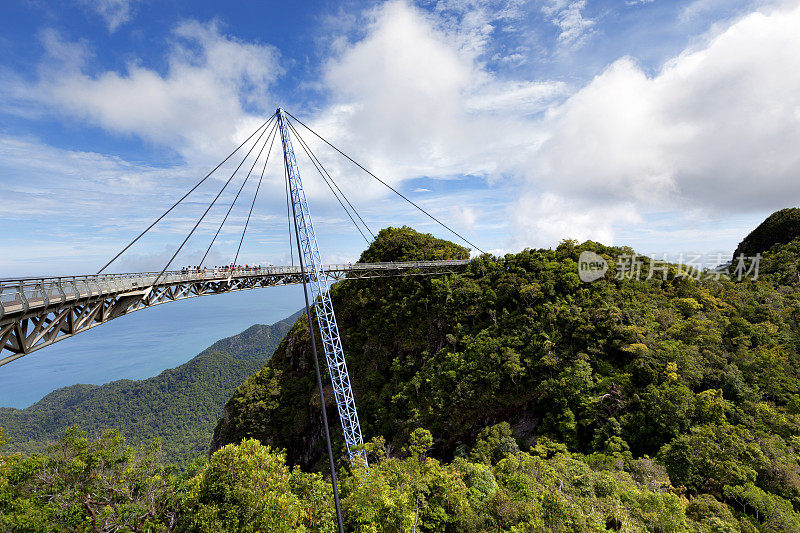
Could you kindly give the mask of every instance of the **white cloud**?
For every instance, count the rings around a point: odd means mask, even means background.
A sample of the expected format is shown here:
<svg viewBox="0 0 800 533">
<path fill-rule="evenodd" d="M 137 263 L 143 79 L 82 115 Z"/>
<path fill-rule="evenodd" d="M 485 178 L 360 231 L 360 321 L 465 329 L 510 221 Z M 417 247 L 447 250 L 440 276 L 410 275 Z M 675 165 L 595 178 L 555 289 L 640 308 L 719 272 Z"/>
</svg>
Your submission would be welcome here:
<svg viewBox="0 0 800 533">
<path fill-rule="evenodd" d="M 0 196 L 3 200 L 3 225 L 6 235 L 0 256 L 0 277 L 27 274 L 67 274 L 95 271 L 188 190 L 207 170 L 185 165 L 161 168 L 102 154 L 54 148 L 36 139 L 0 135 Z M 219 190 L 222 184 L 209 181 L 198 189 L 113 265 L 112 270 L 150 270 L 161 268 Z M 287 223 L 280 161 L 273 161 L 270 166 L 280 179 L 264 180 L 249 226 L 241 257 L 242 262 L 268 261 L 279 265 L 281 255 L 287 247 Z M 255 180 L 251 177 L 208 257 L 207 264 L 221 264 L 231 261 L 238 244 L 255 190 Z M 244 177 L 240 172 L 176 260 L 177 265 L 199 262 Z M 353 230 L 330 195 L 315 195 L 314 211 L 321 235 L 344 233 Z M 351 253 L 356 254 L 364 246 L 355 242 Z M 384 215 L 390 210 L 382 207 Z"/>
<path fill-rule="evenodd" d="M 469 109 L 485 111 L 501 111 L 523 115 L 539 113 L 547 109 L 555 103 L 569 94 L 570 90 L 567 84 L 561 81 L 543 82 L 517 81 L 494 82 L 478 90 L 466 98 L 466 105 Z"/>
<path fill-rule="evenodd" d="M 402 2 L 391 2 L 374 11 L 365 38 L 348 45 L 328 65 L 325 81 L 335 103 L 316 118 L 318 126 L 348 148 L 357 147 L 374 169 L 396 181 L 417 176 L 440 178 L 466 174 L 483 176 L 497 184 L 522 179 L 513 208 L 514 242 L 548 246 L 566 236 L 612 241 L 619 228 L 641 223 L 649 213 L 672 211 L 679 217 L 695 208 L 731 214 L 737 208 L 751 212 L 782 207 L 785 199 L 799 196 L 800 132 L 800 56 L 793 52 L 800 48 L 800 9 L 765 10 L 743 17 L 666 63 L 657 75 L 647 75 L 632 58 L 621 58 L 561 104 L 570 87 L 552 82 L 495 79 L 470 51 L 466 51 L 428 16 Z M 572 2 L 551 3 L 553 15 L 583 7 Z"/>
<path fill-rule="evenodd" d="M 345 47 L 326 67 L 324 81 L 333 103 L 312 121 L 354 155 L 361 156 L 369 166 L 392 181 L 427 175 L 440 178 L 466 174 L 495 176 L 499 165 L 497 154 L 504 153 L 503 166 L 515 158 L 505 153 L 510 145 L 526 147 L 536 142 L 536 133 L 523 116 L 541 111 L 566 92 L 564 83 L 499 80 L 490 74 L 477 59 L 473 48 L 463 49 L 458 39 L 449 39 L 447 31 L 440 29 L 431 17 L 403 2 L 389 2 L 371 12 L 371 20 L 364 38 Z"/>
<path fill-rule="evenodd" d="M 694 0 L 680 10 L 679 19 L 683 22 L 687 22 L 701 17 L 709 13 L 724 7 L 728 4 L 730 4 L 730 0 Z"/>
<path fill-rule="evenodd" d="M 481 215 L 480 211 L 472 207 L 466 206 L 451 206 L 450 211 L 451 219 L 456 221 L 459 225 L 461 227 L 469 229 L 473 229 L 474 225 Z"/>
<path fill-rule="evenodd" d="M 109 33 L 112 33 L 122 25 L 130 20 L 132 16 L 132 7 L 136 0 L 79 0 L 80 4 L 93 11 L 104 19 L 107 25 Z"/>
<path fill-rule="evenodd" d="M 593 198 L 596 202 L 617 201 L 628 199 L 645 202 L 650 198 L 661 198 L 673 191 L 675 184 L 671 177 L 671 163 L 659 147 L 682 133 L 679 125 L 657 129 L 648 127 L 659 119 L 659 109 L 648 93 L 651 81 L 628 58 L 617 62 L 567 101 L 563 106 L 553 108 L 546 117 L 544 127 L 549 136 L 538 151 L 531 153 L 528 165 L 530 179 L 552 192 L 579 198 Z"/>
<path fill-rule="evenodd" d="M 84 67 L 87 61 L 93 55 L 85 41 L 71 42 L 65 42 L 57 31 L 51 28 L 47 28 L 39 32 L 39 39 L 46 52 L 46 61 L 39 68 L 41 74 L 64 73 L 78 71 Z"/>
<path fill-rule="evenodd" d="M 629 59 L 621 59 L 549 115 L 545 125 L 551 136 L 531 159 L 533 181 L 547 184 L 559 193 L 579 197 L 635 201 L 640 208 L 698 206 L 721 211 L 769 209 L 800 193 L 800 151 L 800 123 L 796 114 L 800 106 L 800 56 L 794 52 L 800 48 L 800 8 L 747 15 L 702 46 L 685 52 L 667 63 L 655 77 L 649 77 Z"/>
<path fill-rule="evenodd" d="M 756 12 L 730 23 L 665 64 L 657 74 L 648 74 L 631 58 L 618 59 L 581 90 L 550 80 L 502 79 L 487 69 L 483 60 L 497 15 L 482 2 L 450 2 L 432 15 L 401 1 L 391 1 L 369 11 L 363 34 L 353 40 L 337 37 L 338 47 L 324 66 L 321 86 L 329 102 L 306 122 L 394 185 L 416 177 L 446 180 L 467 175 L 482 177 L 508 194 L 459 203 L 452 197 L 456 184 L 424 205 L 461 228 L 480 233 L 491 223 L 509 224 L 510 240 L 495 246 L 549 246 L 566 237 L 612 242 L 622 229 L 644 223 L 650 214 L 672 212 L 681 217 L 693 210 L 721 213 L 774 209 L 800 194 L 800 68 L 800 9 L 793 7 Z M 216 25 L 188 22 L 176 29 L 168 52 L 169 66 L 163 74 L 133 63 L 123 72 L 88 73 L 85 60 L 89 51 L 82 43 L 64 43 L 53 32 L 42 36 L 52 59 L 43 63 L 42 80 L 59 68 L 59 85 L 43 81 L 27 90 L 35 100 L 53 102 L 53 110 L 82 118 L 111 131 L 174 146 L 188 159 L 219 156 L 219 145 L 231 144 L 253 122 L 252 111 L 270 96 L 263 92 L 280 72 L 275 50 L 269 46 L 242 42 L 223 34 Z M 300 130 L 351 198 L 357 202 L 383 195 L 384 191 Z M 593 28 L 583 17 L 584 2 L 552 1 L 549 16 L 562 22 L 563 45 L 577 46 Z M 306 182 L 312 203 L 328 194 L 323 185 L 310 179 Z M 17 80 L 11 101 L 17 107 L 27 86 Z M 377 207 L 373 214 L 381 220 L 388 217 Z M 326 211 L 319 220 L 335 221 Z M 275 187 L 275 198 L 282 198 L 282 189 Z M 468 16 L 474 4 L 479 15 Z"/>
<path fill-rule="evenodd" d="M 134 202 L 149 194 L 155 195 L 173 191 L 166 176 L 183 177 L 183 172 L 132 164 L 119 158 L 90 152 L 82 152 L 57 149 L 33 139 L 25 139 L 0 135 L 0 170 L 4 178 L 0 183 L 0 195 L 4 198 L 17 198 L 21 201 L 10 201 L 4 207 L 4 217 L 6 221 L 25 216 L 43 217 L 57 213 L 60 219 L 83 218 L 87 212 L 107 220 L 118 212 L 118 208 L 108 203 L 109 195 L 125 198 L 124 202 Z"/>
<path fill-rule="evenodd" d="M 560 32 L 558 38 L 560 44 L 572 50 L 580 47 L 592 32 L 596 21 L 584 17 L 583 12 L 586 7 L 586 0 L 550 0 L 542 8 L 543 13 L 550 18 L 551 22 L 559 28 Z"/>
<path fill-rule="evenodd" d="M 14 102 L 26 99 L 74 117 L 81 118 L 118 134 L 134 134 L 146 140 L 171 146 L 187 158 L 201 158 L 208 154 L 219 155 L 219 146 L 229 146 L 255 129 L 259 120 L 250 111 L 266 112 L 267 89 L 281 72 L 275 49 L 271 46 L 243 42 L 222 34 L 216 23 L 203 24 L 188 20 L 174 29 L 174 39 L 168 50 L 168 70 L 163 74 L 136 63 L 129 64 L 125 72 L 107 71 L 96 74 L 88 74 L 85 69 L 86 45 L 65 42 L 52 30 L 43 33 L 42 40 L 48 55 L 40 67 L 40 81 L 33 86 L 12 86 Z"/>
<path fill-rule="evenodd" d="M 570 199 L 551 193 L 536 194 L 529 191 L 516 204 L 511 216 L 517 229 L 511 241 L 516 248 L 539 246 L 545 247 L 554 245 L 564 239 L 591 240 L 606 243 L 612 243 L 619 224 L 635 224 L 643 221 L 633 204 L 618 203 L 610 204 Z"/>
</svg>

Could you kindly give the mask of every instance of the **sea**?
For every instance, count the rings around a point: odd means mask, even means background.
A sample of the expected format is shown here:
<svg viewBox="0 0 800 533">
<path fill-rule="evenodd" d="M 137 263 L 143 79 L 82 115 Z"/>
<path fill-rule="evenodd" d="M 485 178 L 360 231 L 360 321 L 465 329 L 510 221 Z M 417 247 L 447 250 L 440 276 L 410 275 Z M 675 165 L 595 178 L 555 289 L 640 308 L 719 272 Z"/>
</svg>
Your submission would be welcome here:
<svg viewBox="0 0 800 533">
<path fill-rule="evenodd" d="M 305 307 L 302 285 L 267 288 L 193 298 L 147 308 L 116 319 L 54 344 L 0 367 L 0 406 L 23 408 L 31 405 L 55 389 L 76 384 L 101 384 L 120 379 L 142 379 L 154 376 L 166 369 L 182 365 L 218 340 L 241 332 L 254 324 L 273 324 Z"/>
</svg>

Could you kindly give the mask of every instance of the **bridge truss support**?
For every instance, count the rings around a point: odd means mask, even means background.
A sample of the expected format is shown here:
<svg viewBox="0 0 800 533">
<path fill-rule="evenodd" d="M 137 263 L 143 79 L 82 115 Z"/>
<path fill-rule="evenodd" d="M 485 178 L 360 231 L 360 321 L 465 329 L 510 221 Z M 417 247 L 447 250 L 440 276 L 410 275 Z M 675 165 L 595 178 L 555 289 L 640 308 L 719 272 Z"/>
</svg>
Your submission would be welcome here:
<svg viewBox="0 0 800 533">
<path fill-rule="evenodd" d="M 285 285 L 298 284 L 304 282 L 300 267 L 275 266 L 242 270 L 215 269 L 192 271 L 171 271 L 158 278 L 157 272 L 0 280 L 0 366 L 64 339 L 124 315 L 153 306 L 194 297 Z M 423 261 L 417 262 L 329 265 L 324 268 L 329 280 L 359 279 L 403 276 L 436 275 L 459 272 L 465 267 L 467 261 Z"/>
<path fill-rule="evenodd" d="M 358 456 L 367 466 L 367 459 L 364 450 L 356 451 L 356 447 L 363 445 L 363 439 L 351 385 L 332 302 L 330 297 L 327 276 L 322 263 L 309 209 L 289 134 L 289 129 L 282 109 L 278 109 L 277 116 L 284 152 L 284 157 L 292 204 L 295 225 L 302 262 L 311 292 L 324 351 L 347 449 L 351 462 Z"/>
</svg>

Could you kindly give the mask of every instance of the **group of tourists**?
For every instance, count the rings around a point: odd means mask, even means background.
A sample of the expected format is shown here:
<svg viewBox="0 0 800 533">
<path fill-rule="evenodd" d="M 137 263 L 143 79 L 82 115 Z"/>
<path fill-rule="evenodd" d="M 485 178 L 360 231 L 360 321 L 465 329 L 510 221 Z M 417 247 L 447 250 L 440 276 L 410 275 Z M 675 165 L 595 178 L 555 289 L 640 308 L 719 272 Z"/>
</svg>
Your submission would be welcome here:
<svg viewBox="0 0 800 533">
<path fill-rule="evenodd" d="M 240 265 L 230 264 L 232 265 L 217 266 L 215 265 L 211 270 L 215 272 L 261 272 L 265 267 L 254 265 Z M 210 269 L 205 266 L 194 265 L 196 266 L 188 266 L 182 267 L 180 272 L 183 274 L 198 273 L 205 273 Z"/>
</svg>

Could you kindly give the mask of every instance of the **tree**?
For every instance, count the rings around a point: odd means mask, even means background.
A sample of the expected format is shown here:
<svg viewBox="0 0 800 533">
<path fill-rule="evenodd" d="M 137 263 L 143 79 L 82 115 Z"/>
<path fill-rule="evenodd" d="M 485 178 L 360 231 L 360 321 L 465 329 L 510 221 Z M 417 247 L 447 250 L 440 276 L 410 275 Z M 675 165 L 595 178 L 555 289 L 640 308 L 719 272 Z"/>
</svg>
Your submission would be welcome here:
<svg viewBox="0 0 800 533">
<path fill-rule="evenodd" d="M 770 249 L 776 244 L 785 244 L 800 236 L 800 208 L 786 208 L 772 214 L 742 240 L 735 251 L 733 261 L 741 254 L 748 256 L 753 256 L 757 253 L 762 253 Z"/>
<path fill-rule="evenodd" d="M 733 503 L 735 508 L 755 519 L 755 521 L 763 525 L 765 531 L 800 531 L 800 516 L 789 503 L 756 487 L 753 483 L 749 482 L 740 486 L 725 486 L 724 491 L 725 498 Z"/>
<path fill-rule="evenodd" d="M 682 485 L 694 493 L 707 492 L 718 496 L 722 495 L 723 487 L 727 485 L 740 485 L 755 482 L 758 470 L 766 463 L 761 449 L 748 431 L 741 426 L 723 425 L 707 425 L 693 427 L 689 433 L 678 437 L 663 447 L 658 456 L 664 463 L 674 485 Z"/>
<path fill-rule="evenodd" d="M 519 447 L 514 438 L 511 428 L 507 422 L 503 422 L 499 424 L 485 428 L 481 431 L 475 445 L 470 454 L 471 461 L 480 462 L 490 465 L 495 464 L 508 454 L 518 453 Z"/>
<path fill-rule="evenodd" d="M 4 508 L 2 529 L 16 531 L 172 531 L 176 525 L 180 498 L 179 482 L 173 473 L 160 463 L 160 442 L 154 441 L 151 445 L 135 449 L 124 445 L 124 440 L 115 430 L 108 430 L 95 440 L 88 440 L 83 432 L 73 427 L 68 430 L 63 438 L 49 447 L 45 455 L 35 455 L 25 458 L 17 457 L 12 463 L 8 478 L 10 482 L 4 500 L 0 502 L 0 509 Z"/>
<path fill-rule="evenodd" d="M 469 250 L 446 240 L 436 238 L 429 234 L 419 233 L 406 226 L 398 228 L 390 227 L 381 230 L 372 243 L 361 255 L 359 262 L 370 262 L 464 259 L 469 258 Z"/>
<path fill-rule="evenodd" d="M 420 532 L 425 531 L 468 531 L 474 529 L 474 515 L 469 503 L 469 492 L 459 473 L 454 469 L 425 456 L 432 442 L 431 433 L 420 427 L 413 431 L 405 450 L 406 458 L 388 458 L 372 465 L 368 473 L 365 469 L 356 468 L 352 477 L 343 479 L 344 496 L 343 505 L 348 528 L 360 533 L 375 533 L 382 531 Z"/>
<path fill-rule="evenodd" d="M 284 452 L 275 452 L 255 439 L 245 439 L 238 445 L 226 445 L 212 455 L 207 467 L 190 480 L 179 530 L 186 532 L 256 532 L 329 531 L 334 527 L 331 507 L 332 493 L 328 484 L 323 482 L 320 474 L 307 474 L 298 470 L 292 471 L 286 466 Z"/>
</svg>

